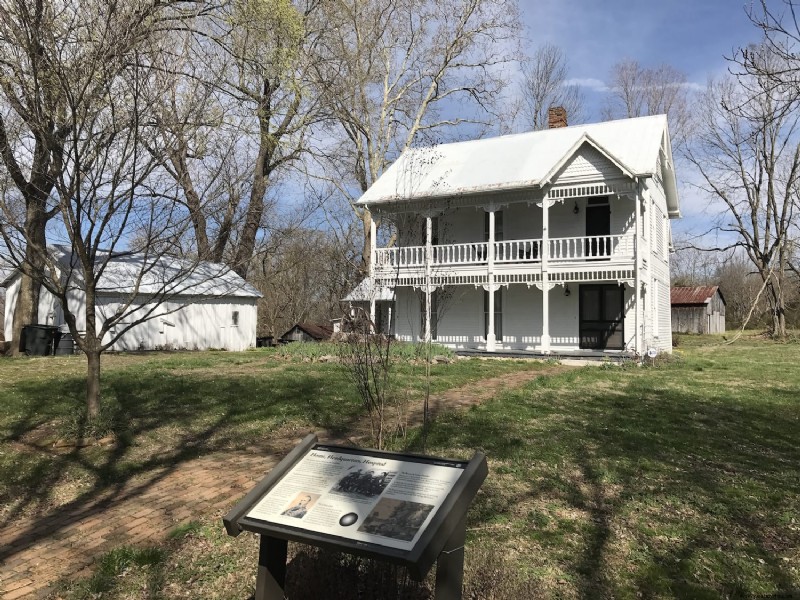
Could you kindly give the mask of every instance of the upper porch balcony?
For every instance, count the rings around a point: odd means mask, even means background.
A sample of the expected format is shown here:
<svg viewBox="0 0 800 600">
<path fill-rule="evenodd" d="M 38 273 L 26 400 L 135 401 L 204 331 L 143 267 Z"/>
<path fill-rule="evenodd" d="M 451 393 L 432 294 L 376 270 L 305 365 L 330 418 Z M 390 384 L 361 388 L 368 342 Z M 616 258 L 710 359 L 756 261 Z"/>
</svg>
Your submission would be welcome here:
<svg viewBox="0 0 800 600">
<path fill-rule="evenodd" d="M 633 233 L 610 235 L 550 238 L 545 245 L 542 239 L 525 239 L 498 241 L 493 242 L 492 263 L 496 268 L 506 270 L 539 268 L 546 257 L 548 271 L 587 269 L 602 265 L 632 266 L 635 258 L 636 242 Z M 428 263 L 432 271 L 446 270 L 450 272 L 483 270 L 488 268 L 490 262 L 489 241 L 466 243 L 432 245 Z M 375 276 L 385 280 L 418 272 L 426 267 L 426 246 L 402 246 L 376 249 L 374 258 Z"/>
</svg>

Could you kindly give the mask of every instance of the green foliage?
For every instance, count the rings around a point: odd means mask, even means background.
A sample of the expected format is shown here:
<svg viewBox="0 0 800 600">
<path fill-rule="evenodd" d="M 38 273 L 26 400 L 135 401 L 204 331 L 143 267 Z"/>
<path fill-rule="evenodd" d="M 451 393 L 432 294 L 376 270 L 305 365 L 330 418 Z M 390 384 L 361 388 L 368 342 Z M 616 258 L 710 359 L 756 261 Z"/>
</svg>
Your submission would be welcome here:
<svg viewBox="0 0 800 600">
<path fill-rule="evenodd" d="M 234 43 L 239 56 L 261 66 L 264 71 L 270 71 L 272 76 L 277 76 L 290 69 L 298 55 L 299 44 L 304 34 L 304 26 L 303 15 L 290 0 L 237 0 L 233 6 Z"/>
<path fill-rule="evenodd" d="M 74 600 L 88 600 L 102 596 L 113 590 L 118 586 L 119 578 L 130 575 L 129 571 L 141 571 L 150 575 L 150 579 L 160 580 L 166 553 L 163 549 L 155 547 L 137 548 L 123 546 L 112 550 L 101 557 L 99 561 L 99 565 L 91 577 L 79 583 L 72 591 L 70 597 Z"/>
<path fill-rule="evenodd" d="M 280 357 L 296 360 L 310 359 L 316 360 L 324 356 L 336 356 L 338 345 L 332 342 L 292 342 L 290 343 L 281 345 L 273 350 Z"/>
<path fill-rule="evenodd" d="M 199 534 L 203 529 L 202 524 L 196 521 L 190 521 L 190 522 L 182 524 L 170 531 L 167 537 L 171 540 L 177 540 L 186 537 Z"/>
<path fill-rule="evenodd" d="M 316 360 L 324 356 L 339 356 L 341 348 L 341 342 L 293 342 L 270 349 L 265 349 L 264 352 L 272 352 L 281 357 L 296 360 L 301 360 L 305 359 Z M 390 348 L 391 358 L 396 361 L 407 362 L 426 360 L 429 348 L 426 344 L 422 343 L 393 342 Z M 430 357 L 443 356 L 449 359 L 453 359 L 455 355 L 451 349 L 437 344 L 430 344 Z"/>
</svg>

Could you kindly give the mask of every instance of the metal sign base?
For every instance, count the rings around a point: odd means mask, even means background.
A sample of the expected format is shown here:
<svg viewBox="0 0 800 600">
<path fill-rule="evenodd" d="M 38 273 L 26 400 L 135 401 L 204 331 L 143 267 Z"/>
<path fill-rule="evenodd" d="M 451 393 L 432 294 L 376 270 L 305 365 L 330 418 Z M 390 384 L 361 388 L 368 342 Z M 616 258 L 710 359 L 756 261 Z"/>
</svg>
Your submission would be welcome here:
<svg viewBox="0 0 800 600">
<path fill-rule="evenodd" d="M 288 541 L 261 534 L 260 539 L 258 567 L 254 600 L 284 600 L 285 596 L 286 563 L 288 552 Z M 466 519 L 462 519 L 449 539 L 437 559 L 435 593 L 434 600 L 462 600 L 464 548 L 466 534 Z"/>
</svg>

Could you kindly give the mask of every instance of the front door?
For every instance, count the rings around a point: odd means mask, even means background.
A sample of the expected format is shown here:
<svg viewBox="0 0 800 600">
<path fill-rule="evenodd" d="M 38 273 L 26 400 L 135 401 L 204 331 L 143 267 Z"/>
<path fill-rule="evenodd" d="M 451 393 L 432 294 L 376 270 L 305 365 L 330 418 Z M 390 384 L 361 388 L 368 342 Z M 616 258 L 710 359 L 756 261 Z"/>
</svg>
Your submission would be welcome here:
<svg viewBox="0 0 800 600">
<path fill-rule="evenodd" d="M 624 291 L 622 287 L 616 284 L 604 284 L 602 285 L 581 285 L 579 289 L 579 310 L 580 314 L 579 325 L 580 349 L 608 350 L 624 350 Z"/>
</svg>

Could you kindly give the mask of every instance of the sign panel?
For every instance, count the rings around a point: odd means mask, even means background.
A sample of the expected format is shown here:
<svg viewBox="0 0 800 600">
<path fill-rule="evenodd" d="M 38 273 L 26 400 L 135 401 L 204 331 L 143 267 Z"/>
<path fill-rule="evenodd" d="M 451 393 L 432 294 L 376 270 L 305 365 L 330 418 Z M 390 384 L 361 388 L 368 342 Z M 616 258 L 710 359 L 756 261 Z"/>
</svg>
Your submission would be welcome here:
<svg viewBox="0 0 800 600">
<path fill-rule="evenodd" d="M 316 533 L 336 536 L 404 551 L 411 550 L 463 473 L 468 463 L 399 455 L 320 445 L 315 445 L 246 513 L 248 518 Z"/>
</svg>

